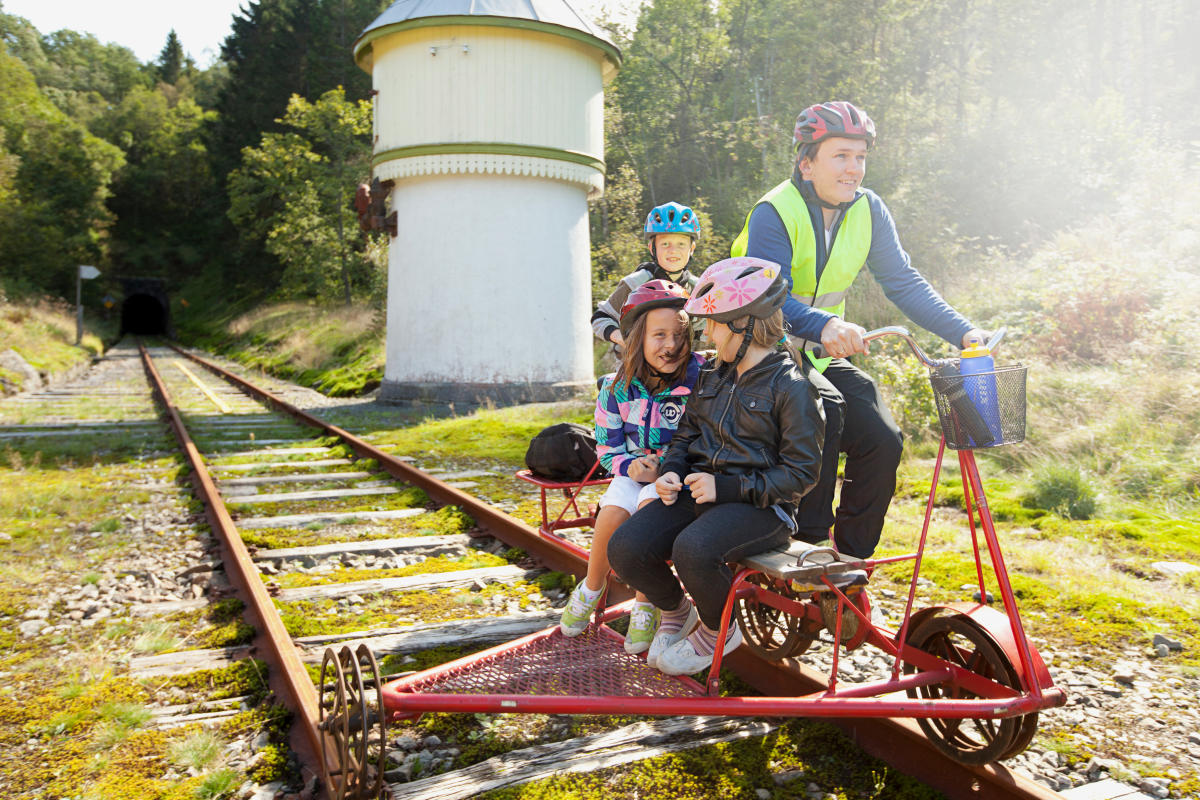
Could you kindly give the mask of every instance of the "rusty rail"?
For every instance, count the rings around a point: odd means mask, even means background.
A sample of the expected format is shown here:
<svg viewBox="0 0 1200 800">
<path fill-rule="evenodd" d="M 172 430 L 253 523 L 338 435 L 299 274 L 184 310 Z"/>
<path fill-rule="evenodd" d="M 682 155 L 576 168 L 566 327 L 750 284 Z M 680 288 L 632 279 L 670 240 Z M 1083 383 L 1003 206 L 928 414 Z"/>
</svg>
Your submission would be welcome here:
<svg viewBox="0 0 1200 800">
<path fill-rule="evenodd" d="M 964 765 L 950 759 L 934 747 L 911 719 L 853 718 L 830 718 L 826 720 L 840 728 L 863 750 L 956 800 L 1053 800 L 1062 796 L 997 764 L 981 767 Z M 586 561 L 563 550 L 539 535 L 533 527 L 454 488 L 388 454 L 348 432 L 288 404 L 280 398 L 212 362 L 176 347 L 177 351 L 250 394 L 298 420 L 341 438 L 358 455 L 375 460 L 384 470 L 395 477 L 423 489 L 435 501 L 459 506 L 490 533 L 505 543 L 522 548 L 550 568 L 582 576 L 586 571 Z M 824 676 L 797 661 L 771 662 L 743 648 L 732 653 L 725 665 L 757 690 L 771 696 L 804 695 L 826 687 Z"/>
<path fill-rule="evenodd" d="M 337 745 L 331 740 L 322 748 L 322 737 L 327 736 L 318 728 L 319 699 L 314 685 L 234 524 L 198 450 L 193 442 L 169 393 L 145 347 L 139 342 L 139 348 L 146 373 L 188 462 L 199 499 L 203 502 L 209 522 L 223 549 L 226 572 L 246 605 L 247 613 L 258 632 L 254 647 L 265 649 L 273 687 L 296 716 L 310 752 L 309 765 L 318 764 L 323 751 L 330 758 L 327 768 L 334 769 L 337 765 L 331 761 Z"/>
</svg>

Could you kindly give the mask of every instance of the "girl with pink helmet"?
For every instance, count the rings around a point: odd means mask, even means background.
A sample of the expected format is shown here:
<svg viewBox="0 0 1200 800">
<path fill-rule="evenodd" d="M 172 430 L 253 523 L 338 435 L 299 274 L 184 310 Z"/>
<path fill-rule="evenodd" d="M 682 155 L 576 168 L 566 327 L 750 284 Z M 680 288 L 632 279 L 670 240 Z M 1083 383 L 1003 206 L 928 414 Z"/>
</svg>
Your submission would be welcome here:
<svg viewBox="0 0 1200 800">
<path fill-rule="evenodd" d="M 659 610 L 660 622 L 647 654 L 647 662 L 669 674 L 693 674 L 711 665 L 724 603 L 733 579 L 727 563 L 787 544 L 793 532 L 796 503 L 818 481 L 825 424 L 820 398 L 786 339 L 781 309 L 787 289 L 778 264 L 746 257 L 723 260 L 705 269 L 684 309 L 691 315 L 707 318 L 705 332 L 716 348 L 717 358 L 702 370 L 686 412 L 659 466 L 655 499 L 617 529 L 608 544 L 609 561 L 622 580 L 645 596 Z M 728 631 L 724 652 L 729 653 L 743 641 L 735 620 Z"/>
<path fill-rule="evenodd" d="M 620 329 L 626 346 L 619 371 L 603 379 L 594 415 L 598 458 L 614 478 L 599 503 L 586 576 L 574 587 L 558 625 L 563 635 L 572 638 L 587 629 L 606 586 L 610 567 L 605 548 L 611 534 L 643 505 L 657 497 L 654 484 L 660 453 L 668 444 L 683 414 L 704 359 L 691 352 L 691 335 L 688 317 L 682 310 L 688 298 L 687 290 L 679 284 L 651 279 L 636 289 L 622 306 Z M 648 650 L 660 619 L 657 610 L 639 593 L 632 608 L 624 646 L 627 652 L 635 654 Z"/>
</svg>

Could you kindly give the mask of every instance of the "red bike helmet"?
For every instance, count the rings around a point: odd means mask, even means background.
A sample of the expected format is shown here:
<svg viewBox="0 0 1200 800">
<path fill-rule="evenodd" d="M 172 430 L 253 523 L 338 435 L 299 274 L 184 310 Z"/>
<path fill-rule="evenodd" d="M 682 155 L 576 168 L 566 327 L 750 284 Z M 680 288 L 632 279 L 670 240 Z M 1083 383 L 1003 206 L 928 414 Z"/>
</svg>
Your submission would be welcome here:
<svg viewBox="0 0 1200 800">
<path fill-rule="evenodd" d="M 646 313 L 657 308 L 669 308 L 682 309 L 688 299 L 688 292 L 682 285 L 657 279 L 646 282 L 632 292 L 621 309 L 620 330 L 623 337 L 628 337 L 637 319 Z"/>
<path fill-rule="evenodd" d="M 868 147 L 873 146 L 876 131 L 874 123 L 866 114 L 851 103 L 844 101 L 835 101 L 813 105 L 801 112 L 796 121 L 793 142 L 793 151 L 797 152 L 806 145 L 814 145 L 829 137 L 838 137 L 865 140 Z"/>
</svg>

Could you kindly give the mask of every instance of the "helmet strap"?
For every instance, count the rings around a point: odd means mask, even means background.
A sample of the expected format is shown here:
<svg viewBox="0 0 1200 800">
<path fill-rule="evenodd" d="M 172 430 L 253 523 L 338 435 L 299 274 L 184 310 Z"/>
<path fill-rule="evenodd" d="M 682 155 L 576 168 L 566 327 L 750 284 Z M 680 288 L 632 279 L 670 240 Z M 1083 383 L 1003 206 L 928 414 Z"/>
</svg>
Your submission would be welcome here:
<svg viewBox="0 0 1200 800">
<path fill-rule="evenodd" d="M 750 317 L 749 321 L 744 328 L 736 328 L 731 324 L 727 324 L 731 331 L 742 334 L 742 340 L 735 357 L 730 364 L 731 370 L 736 370 L 737 366 L 744 357 L 753 339 L 753 333 L 755 321 L 755 317 Z"/>
</svg>

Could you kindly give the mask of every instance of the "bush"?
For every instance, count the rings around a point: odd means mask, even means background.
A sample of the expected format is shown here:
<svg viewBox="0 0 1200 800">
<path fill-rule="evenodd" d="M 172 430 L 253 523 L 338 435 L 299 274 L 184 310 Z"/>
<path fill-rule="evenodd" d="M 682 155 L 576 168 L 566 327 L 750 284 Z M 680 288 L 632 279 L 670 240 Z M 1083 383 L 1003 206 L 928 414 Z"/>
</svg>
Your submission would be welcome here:
<svg viewBox="0 0 1200 800">
<path fill-rule="evenodd" d="M 1056 465 L 1043 466 L 1034 476 L 1030 504 L 1038 508 L 1046 509 L 1066 518 L 1079 520 L 1091 518 L 1097 509 L 1097 493 L 1084 474 L 1076 465 Z"/>
</svg>

